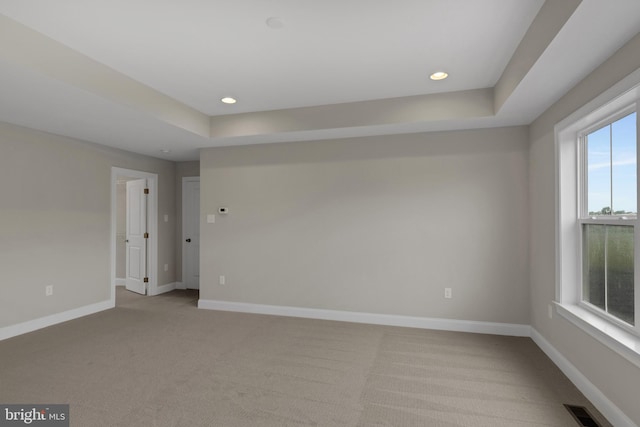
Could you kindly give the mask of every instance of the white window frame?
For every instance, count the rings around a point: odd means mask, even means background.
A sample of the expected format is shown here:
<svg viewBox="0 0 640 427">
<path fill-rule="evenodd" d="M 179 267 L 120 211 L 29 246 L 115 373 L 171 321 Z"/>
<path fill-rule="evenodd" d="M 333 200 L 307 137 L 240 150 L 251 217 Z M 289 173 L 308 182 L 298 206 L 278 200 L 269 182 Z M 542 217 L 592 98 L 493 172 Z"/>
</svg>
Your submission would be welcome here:
<svg viewBox="0 0 640 427">
<path fill-rule="evenodd" d="M 630 108 L 638 112 L 640 103 L 640 69 L 626 78 L 559 123 L 555 127 L 556 171 L 556 295 L 554 303 L 557 313 L 640 368 L 640 237 L 640 221 L 636 216 L 624 219 L 620 216 L 609 216 L 605 219 L 601 217 L 595 220 L 585 219 L 582 201 L 586 195 L 580 181 L 584 178 L 586 161 L 580 148 L 581 136 L 631 112 Z M 631 326 L 582 301 L 582 224 L 592 222 L 622 225 L 623 221 L 636 227 L 634 249 L 635 259 L 634 263 L 635 275 L 634 285 L 635 325 Z"/>
<path fill-rule="evenodd" d="M 638 233 L 639 228 L 637 214 L 613 215 L 600 215 L 590 216 L 588 212 L 588 173 L 587 150 L 587 136 L 593 132 L 617 121 L 637 111 L 637 102 L 633 102 L 613 114 L 578 133 L 578 183 L 579 187 L 578 204 L 579 250 L 583 252 L 583 225 L 588 224 L 622 226 L 634 226 L 634 236 Z M 631 325 L 601 309 L 585 301 L 583 291 L 583 268 L 584 256 L 582 256 L 580 265 L 581 277 L 580 298 L 579 305 L 585 309 L 592 312 L 640 337 L 640 316 L 638 306 L 634 305 L 635 315 L 635 325 Z M 637 286 L 640 279 L 637 267 L 634 276 L 634 294 L 640 291 Z M 634 237 L 634 267 L 638 263 L 636 249 L 638 245 L 638 237 Z M 605 107 L 606 112 L 610 109 Z M 638 156 L 638 149 L 635 154 Z M 636 164 L 640 164 L 637 160 Z"/>
</svg>

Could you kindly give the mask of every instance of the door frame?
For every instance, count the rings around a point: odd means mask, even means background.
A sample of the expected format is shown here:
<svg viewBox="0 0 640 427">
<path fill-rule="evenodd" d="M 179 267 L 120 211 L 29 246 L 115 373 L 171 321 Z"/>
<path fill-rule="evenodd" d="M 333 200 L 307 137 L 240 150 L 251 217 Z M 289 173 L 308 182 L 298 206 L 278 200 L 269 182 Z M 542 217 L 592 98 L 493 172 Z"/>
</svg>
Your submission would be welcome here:
<svg viewBox="0 0 640 427">
<path fill-rule="evenodd" d="M 200 182 L 200 176 L 191 176 L 182 178 L 181 196 L 182 198 L 181 203 L 182 207 L 181 214 L 181 243 L 182 247 L 181 251 L 182 259 L 182 267 L 181 288 L 186 290 L 186 282 L 185 277 L 186 267 L 185 244 L 184 240 L 185 238 L 185 230 L 186 216 L 185 214 L 186 206 L 184 202 L 185 200 L 185 188 L 187 182 Z M 198 212 L 198 218 L 200 218 L 200 214 Z"/>
<path fill-rule="evenodd" d="M 124 177 L 140 179 L 147 179 L 147 185 L 149 189 L 149 195 L 147 201 L 147 227 L 149 234 L 147 253 L 147 271 L 149 280 L 147 290 L 147 295 L 157 295 L 157 286 L 158 223 L 158 197 L 157 193 L 158 183 L 158 175 L 153 173 L 127 169 L 116 167 L 111 167 L 111 231 L 111 291 L 110 302 L 115 308 L 116 276 L 116 237 L 117 229 L 116 225 L 117 211 L 117 183 L 118 177 Z"/>
</svg>

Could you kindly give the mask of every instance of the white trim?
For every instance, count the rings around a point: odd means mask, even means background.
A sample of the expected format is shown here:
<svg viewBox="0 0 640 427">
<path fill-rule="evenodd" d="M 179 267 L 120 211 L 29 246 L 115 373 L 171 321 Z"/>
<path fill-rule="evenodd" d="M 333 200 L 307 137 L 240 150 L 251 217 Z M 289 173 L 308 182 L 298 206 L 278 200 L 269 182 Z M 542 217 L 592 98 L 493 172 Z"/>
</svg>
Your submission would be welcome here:
<svg viewBox="0 0 640 427">
<path fill-rule="evenodd" d="M 152 296 L 159 295 L 176 289 L 177 287 L 177 282 L 172 282 L 174 283 L 170 283 L 162 285 L 157 286 L 155 290 L 155 293 L 151 293 L 150 291 L 149 295 Z"/>
<path fill-rule="evenodd" d="M 536 330 L 531 327 L 531 338 L 538 346 L 560 369 L 585 396 L 607 419 L 611 424 L 617 427 L 639 427 L 612 402 L 571 363 Z"/>
<path fill-rule="evenodd" d="M 345 311 L 268 305 L 200 299 L 198 303 L 198 308 L 203 309 L 284 316 L 340 321 L 381 325 L 464 332 L 525 337 L 530 337 L 530 325 L 471 321 L 437 318 L 430 318 Z"/>
<path fill-rule="evenodd" d="M 320 319 L 429 329 L 516 336 L 531 337 L 535 343 L 559 368 L 601 413 L 616 427 L 639 427 L 630 419 L 535 329 L 528 325 L 465 321 L 458 320 L 400 316 L 366 313 L 253 304 L 199 299 L 198 308 L 205 309 Z M 0 328 L 0 341 L 37 330 L 113 308 L 115 304 L 109 300 L 74 309 L 7 327 Z M 178 287 L 179 282 L 158 286 L 163 293 Z"/>
<path fill-rule="evenodd" d="M 601 322 L 597 321 L 589 327 L 585 327 L 584 322 L 594 316 L 582 315 L 575 310 L 582 302 L 581 294 L 582 258 L 580 249 L 582 236 L 580 223 L 592 221 L 588 219 L 580 219 L 583 195 L 579 183 L 579 177 L 585 166 L 578 145 L 578 136 L 591 125 L 613 117 L 621 111 L 628 112 L 631 107 L 640 97 L 640 68 L 555 125 L 554 129 L 555 143 L 555 213 L 556 287 L 555 302 L 559 303 L 559 312 L 570 321 L 610 348 L 627 358 L 630 353 L 626 350 L 621 352 L 620 345 L 614 343 L 620 335 L 615 332 L 612 339 L 602 339 L 601 334 L 609 329 L 600 327 Z M 640 292 L 635 292 L 636 299 L 635 308 L 640 307 Z M 630 226 L 638 226 L 638 217 L 628 221 Z M 640 240 L 640 235 L 636 232 L 636 248 Z M 640 265 L 635 263 L 637 278 Z M 626 225 L 618 220 L 615 224 Z M 637 325 L 633 330 L 640 331 Z"/>
<path fill-rule="evenodd" d="M 622 80 L 592 100 L 558 123 L 554 127 L 556 134 L 579 121 L 578 128 L 584 128 L 586 124 L 598 119 L 588 116 L 593 113 L 601 107 L 619 97 L 626 96 L 622 102 L 622 104 L 633 102 L 633 99 L 638 97 L 640 89 L 636 87 L 640 81 L 640 69 L 631 73 Z M 599 115 L 604 119 L 608 115 L 604 113 Z M 579 123 L 585 123 L 584 125 Z"/>
<path fill-rule="evenodd" d="M 640 339 L 636 336 L 611 322 L 579 306 L 575 305 L 560 304 L 555 302 L 556 311 L 564 318 L 616 353 L 635 365 L 640 369 Z"/>
<path fill-rule="evenodd" d="M 115 307 L 114 301 L 109 300 L 77 308 L 17 324 L 0 328 L 0 341 L 57 324 L 89 315 Z"/>
<path fill-rule="evenodd" d="M 175 282 L 175 289 L 184 290 L 186 289 L 186 285 L 182 282 Z"/>
<path fill-rule="evenodd" d="M 158 174 L 126 169 L 113 166 L 111 169 L 111 284 L 111 296 L 110 300 L 115 306 L 116 266 L 116 223 L 117 185 L 118 177 L 128 177 L 148 180 L 149 195 L 147 208 L 149 237 L 148 246 L 148 263 L 147 267 L 149 280 L 147 291 L 147 295 L 154 295 L 158 293 L 157 285 L 158 229 Z"/>
<path fill-rule="evenodd" d="M 115 281 L 115 286 L 126 286 L 126 279 L 122 278 L 116 278 Z"/>
</svg>

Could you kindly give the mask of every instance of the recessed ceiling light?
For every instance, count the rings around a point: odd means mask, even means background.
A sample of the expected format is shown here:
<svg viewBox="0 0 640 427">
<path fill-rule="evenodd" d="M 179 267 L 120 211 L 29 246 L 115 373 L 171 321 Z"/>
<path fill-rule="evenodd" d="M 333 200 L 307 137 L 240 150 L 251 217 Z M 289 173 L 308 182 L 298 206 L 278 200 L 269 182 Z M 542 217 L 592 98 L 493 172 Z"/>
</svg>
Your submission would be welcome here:
<svg viewBox="0 0 640 427">
<path fill-rule="evenodd" d="M 171 152 L 172 151 L 167 149 L 163 149 L 159 151 L 161 151 L 161 152 L 166 154 Z"/>
<path fill-rule="evenodd" d="M 438 71 L 430 75 L 430 79 L 435 80 L 442 80 L 447 78 L 448 77 L 448 73 L 442 71 Z"/>
<path fill-rule="evenodd" d="M 238 101 L 235 98 L 231 97 L 225 97 L 221 99 L 221 103 L 222 102 L 226 104 L 234 104 Z"/>
</svg>

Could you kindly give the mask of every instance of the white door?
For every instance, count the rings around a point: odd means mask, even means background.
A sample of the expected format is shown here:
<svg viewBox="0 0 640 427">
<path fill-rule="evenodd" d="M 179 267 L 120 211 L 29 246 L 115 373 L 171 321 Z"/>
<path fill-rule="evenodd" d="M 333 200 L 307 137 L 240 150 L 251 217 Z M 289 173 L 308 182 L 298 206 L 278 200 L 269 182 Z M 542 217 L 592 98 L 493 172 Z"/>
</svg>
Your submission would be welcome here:
<svg viewBox="0 0 640 427">
<path fill-rule="evenodd" d="M 126 289 L 142 294 L 146 294 L 146 282 L 145 284 L 147 261 L 147 239 L 144 237 L 147 232 L 147 208 L 146 197 L 144 191 L 146 187 L 146 179 L 127 181 L 126 196 L 127 200 L 126 207 Z"/>
<path fill-rule="evenodd" d="M 183 178 L 183 216 L 182 220 L 183 224 L 183 241 L 182 245 L 183 263 L 183 283 L 187 289 L 199 289 L 199 240 L 200 196 L 200 182 L 199 178 Z"/>
</svg>

